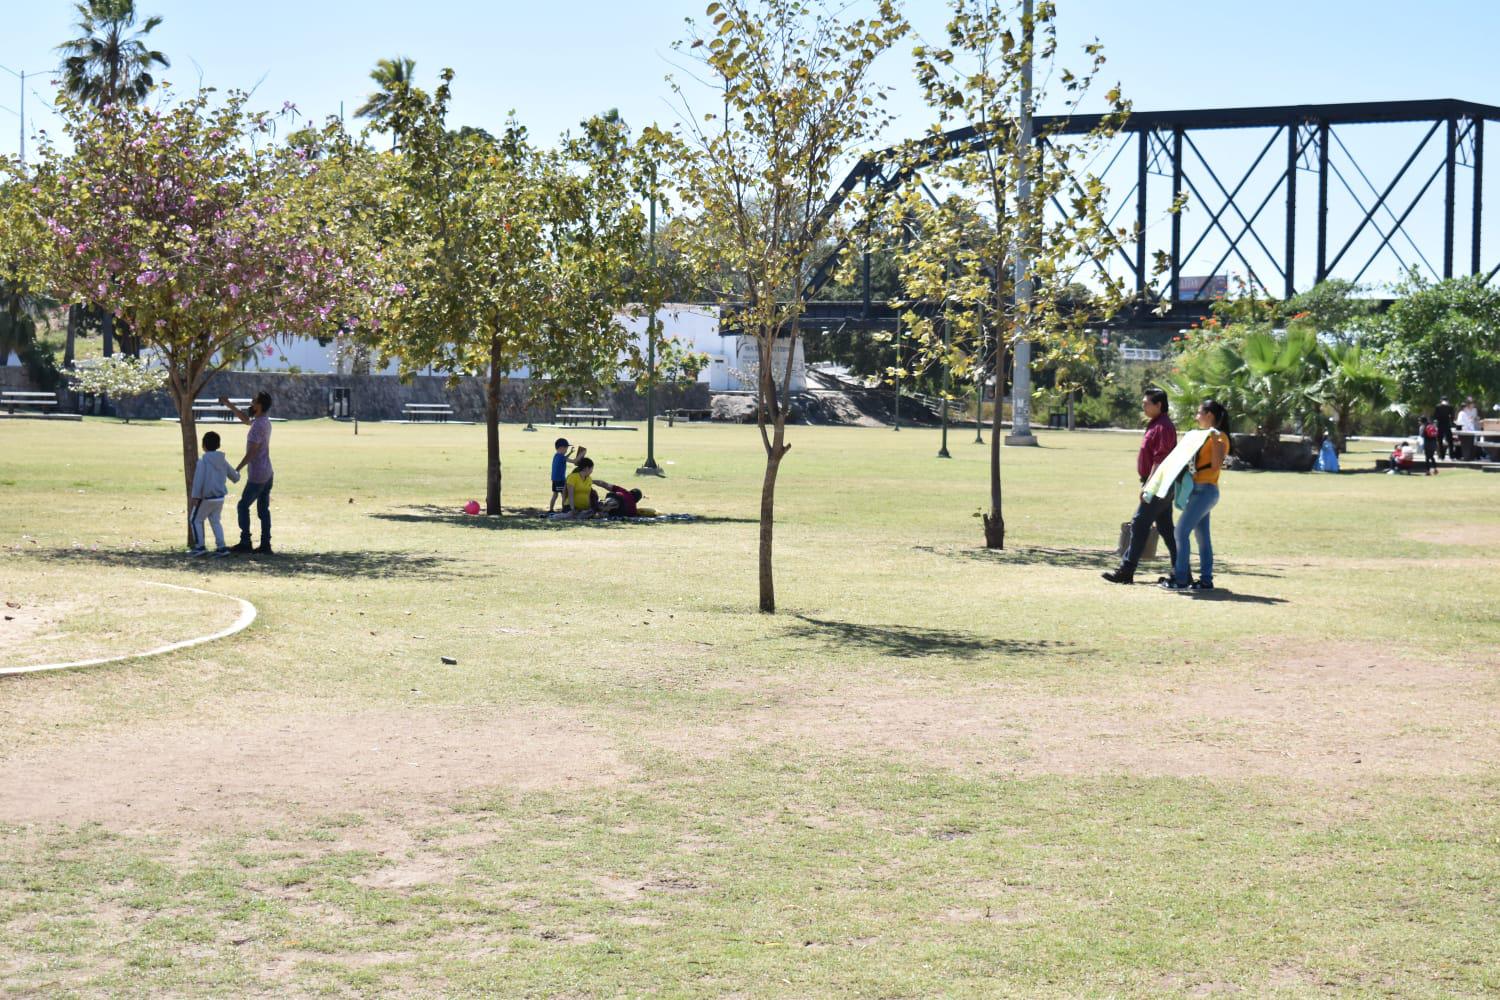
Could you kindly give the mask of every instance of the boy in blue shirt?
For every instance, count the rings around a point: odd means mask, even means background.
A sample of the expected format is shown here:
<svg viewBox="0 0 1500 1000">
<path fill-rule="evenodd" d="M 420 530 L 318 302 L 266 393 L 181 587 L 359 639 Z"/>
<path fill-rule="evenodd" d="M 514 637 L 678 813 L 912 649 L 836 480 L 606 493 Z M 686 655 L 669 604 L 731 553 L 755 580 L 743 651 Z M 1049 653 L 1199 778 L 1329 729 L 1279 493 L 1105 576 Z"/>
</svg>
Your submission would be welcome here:
<svg viewBox="0 0 1500 1000">
<path fill-rule="evenodd" d="M 552 457 L 552 499 L 547 500 L 547 513 L 552 513 L 558 499 L 567 487 L 567 468 L 568 458 L 573 452 L 567 443 L 567 438 L 559 438 L 552 442 L 552 447 L 555 452 Z M 573 459 L 574 466 L 583 456 L 583 447 L 577 450 L 577 459 Z"/>
</svg>

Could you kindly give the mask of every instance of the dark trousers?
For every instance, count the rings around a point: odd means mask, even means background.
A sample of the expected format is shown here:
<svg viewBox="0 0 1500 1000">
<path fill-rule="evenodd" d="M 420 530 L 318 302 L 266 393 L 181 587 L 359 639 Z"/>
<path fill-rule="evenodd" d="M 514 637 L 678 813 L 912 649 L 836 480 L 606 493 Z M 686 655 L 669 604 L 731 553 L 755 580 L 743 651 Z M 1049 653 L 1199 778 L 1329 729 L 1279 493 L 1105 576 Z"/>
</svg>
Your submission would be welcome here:
<svg viewBox="0 0 1500 1000">
<path fill-rule="evenodd" d="M 1166 546 L 1171 564 L 1176 562 L 1176 547 L 1172 511 L 1174 507 L 1170 496 L 1141 501 L 1131 522 L 1130 543 L 1127 553 L 1120 565 L 1119 572 L 1133 575 L 1147 543 L 1151 526 L 1155 524 L 1161 542 Z"/>
<path fill-rule="evenodd" d="M 1444 424 L 1440 422 L 1438 426 L 1438 432 L 1437 445 L 1439 458 L 1445 460 L 1451 455 L 1456 459 L 1458 454 L 1454 441 L 1453 428 L 1451 424 Z"/>
<path fill-rule="evenodd" d="M 1437 449 L 1437 440 L 1433 438 L 1424 438 L 1424 450 L 1425 470 L 1428 475 L 1435 471 L 1436 465 L 1434 459 L 1435 453 Z"/>
<path fill-rule="evenodd" d="M 248 482 L 242 492 L 237 505 L 238 523 L 242 542 L 248 543 L 250 539 L 250 509 L 253 504 L 256 508 L 260 526 L 262 544 L 269 544 L 271 537 L 271 519 L 269 501 L 274 477 L 262 483 Z"/>
</svg>

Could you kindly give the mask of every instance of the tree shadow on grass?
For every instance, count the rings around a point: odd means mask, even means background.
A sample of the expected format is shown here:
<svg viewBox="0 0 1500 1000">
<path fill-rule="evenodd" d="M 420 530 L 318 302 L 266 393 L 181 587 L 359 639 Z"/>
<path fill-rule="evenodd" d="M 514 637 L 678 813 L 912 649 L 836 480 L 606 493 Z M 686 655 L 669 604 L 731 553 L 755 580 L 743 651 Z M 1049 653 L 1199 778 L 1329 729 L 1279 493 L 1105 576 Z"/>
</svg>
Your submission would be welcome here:
<svg viewBox="0 0 1500 1000">
<path fill-rule="evenodd" d="M 1119 566 L 1120 558 L 1113 550 L 1097 549 L 1036 547 L 996 550 L 981 548 L 946 548 L 934 546 L 914 546 L 915 550 L 952 559 L 957 559 L 994 565 L 1042 565 L 1062 568 L 1106 570 Z M 1241 576 L 1281 579 L 1282 573 L 1251 569 L 1216 558 L 1215 565 L 1219 572 Z M 1165 571 L 1170 567 L 1163 557 L 1145 562 L 1138 572 L 1142 575 L 1148 574 L 1154 564 Z"/>
<path fill-rule="evenodd" d="M 226 558 L 190 557 L 179 551 L 112 549 L 59 548 L 33 551 L 31 557 L 47 562 L 104 567 L 180 571 L 199 571 L 216 575 L 248 573 L 279 577 L 342 577 L 432 579 L 453 576 L 456 560 L 427 554 L 397 551 L 361 550 L 311 552 L 280 551 L 273 556 L 249 555 Z"/>
<path fill-rule="evenodd" d="M 988 655 L 1040 655 L 1072 649 L 1074 644 L 1047 640 L 1011 640 L 990 638 L 963 631 L 899 625 L 880 626 L 817 619 L 798 614 L 799 625 L 790 626 L 786 633 L 789 637 L 820 641 L 839 648 L 879 653 L 900 658 L 943 656 L 970 659 Z"/>
<path fill-rule="evenodd" d="M 692 515 L 690 520 L 591 519 L 586 521 L 552 520 L 542 516 L 543 512 L 537 508 L 507 509 L 502 516 L 469 515 L 440 505 L 410 505 L 397 509 L 403 512 L 373 513 L 369 517 L 390 522 L 414 524 L 440 524 L 492 531 L 517 530 L 536 530 L 563 531 L 581 528 L 623 530 L 633 528 L 669 526 L 683 524 L 758 523 L 755 519 Z"/>
</svg>

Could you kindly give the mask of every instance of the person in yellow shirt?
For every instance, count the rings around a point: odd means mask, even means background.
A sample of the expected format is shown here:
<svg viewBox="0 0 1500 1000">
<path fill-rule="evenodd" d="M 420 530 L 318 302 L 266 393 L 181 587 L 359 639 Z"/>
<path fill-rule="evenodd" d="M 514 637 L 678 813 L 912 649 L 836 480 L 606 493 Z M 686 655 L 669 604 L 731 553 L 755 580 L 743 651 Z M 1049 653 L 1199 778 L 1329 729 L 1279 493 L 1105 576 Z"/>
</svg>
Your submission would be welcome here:
<svg viewBox="0 0 1500 1000">
<path fill-rule="evenodd" d="M 1194 459 L 1192 494 L 1177 521 L 1175 529 L 1177 548 L 1173 577 L 1163 579 L 1161 586 L 1170 590 L 1213 590 L 1213 551 L 1210 530 L 1210 513 L 1219 501 L 1219 477 L 1230 448 L 1227 414 L 1225 407 L 1214 399 L 1202 401 L 1196 416 L 1198 427 L 1211 433 Z M 1196 582 L 1191 579 L 1191 542 L 1194 538 L 1199 545 L 1200 577 Z"/>
<path fill-rule="evenodd" d="M 575 471 L 568 476 L 566 480 L 568 499 L 568 509 L 563 516 L 579 519 L 591 517 L 598 508 L 599 502 L 593 491 L 593 460 L 586 457 L 578 461 Z"/>
</svg>

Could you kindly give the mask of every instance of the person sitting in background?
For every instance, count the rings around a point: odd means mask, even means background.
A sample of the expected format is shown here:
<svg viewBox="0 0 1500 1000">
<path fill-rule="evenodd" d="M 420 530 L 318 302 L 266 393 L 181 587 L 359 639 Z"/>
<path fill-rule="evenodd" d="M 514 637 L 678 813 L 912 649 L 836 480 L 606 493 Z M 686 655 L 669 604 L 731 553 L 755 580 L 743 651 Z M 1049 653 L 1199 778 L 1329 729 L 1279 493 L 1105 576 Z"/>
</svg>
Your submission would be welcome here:
<svg viewBox="0 0 1500 1000">
<path fill-rule="evenodd" d="M 594 465 L 593 460 L 585 457 L 577 461 L 577 468 L 565 481 L 568 493 L 565 510 L 554 516 L 558 519 L 587 519 L 595 516 L 599 509 L 599 499 L 593 488 L 594 484 L 592 474 Z"/>
<path fill-rule="evenodd" d="M 1397 444 L 1393 450 L 1391 457 L 1392 466 L 1387 474 L 1393 474 L 1400 472 L 1409 474 L 1414 470 L 1416 457 L 1416 448 L 1410 440 L 1403 440 Z"/>
<path fill-rule="evenodd" d="M 606 491 L 600 502 L 600 508 L 606 516 L 638 517 L 638 503 L 644 494 L 638 489 L 627 489 L 617 484 L 611 484 L 601 481 L 596 481 L 598 486 Z"/>
</svg>

